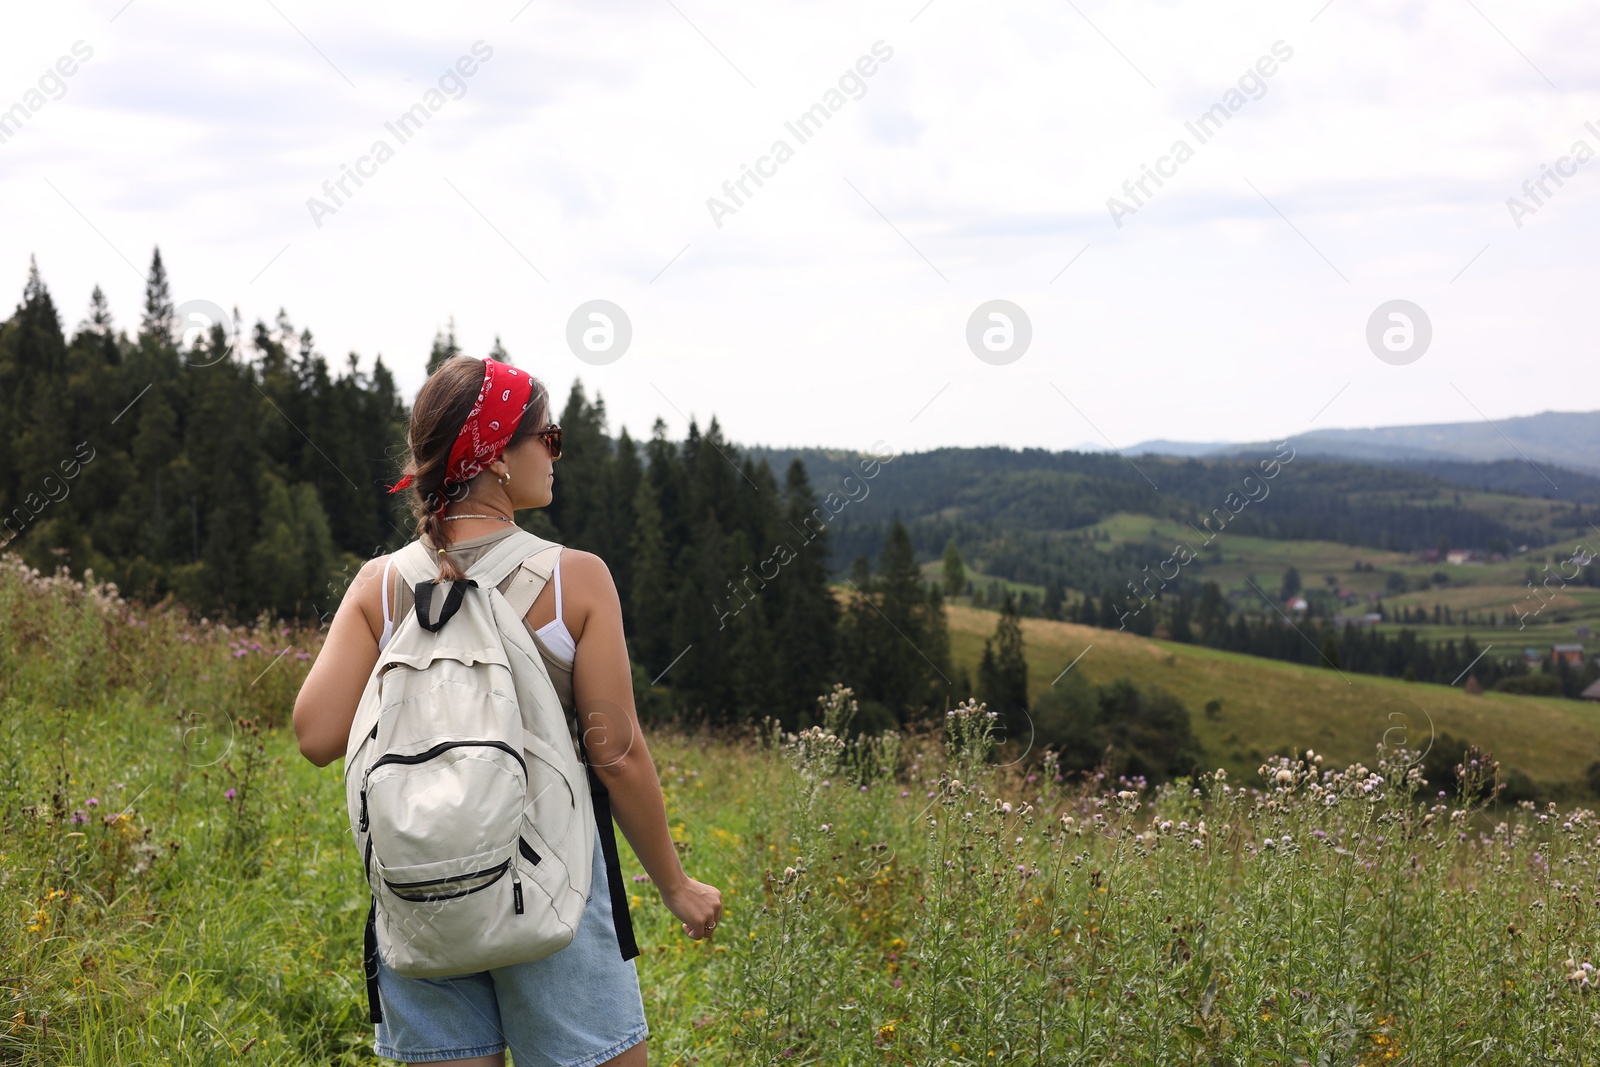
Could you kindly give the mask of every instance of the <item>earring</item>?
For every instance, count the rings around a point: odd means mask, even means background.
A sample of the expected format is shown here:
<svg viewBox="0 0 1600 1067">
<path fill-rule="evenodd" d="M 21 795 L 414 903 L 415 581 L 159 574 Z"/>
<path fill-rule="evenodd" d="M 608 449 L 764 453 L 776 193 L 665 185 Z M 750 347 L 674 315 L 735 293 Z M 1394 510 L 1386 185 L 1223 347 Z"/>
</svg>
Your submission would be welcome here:
<svg viewBox="0 0 1600 1067">
<path fill-rule="evenodd" d="M 497 482 L 503 487 L 509 484 L 510 479 L 508 471 L 506 474 L 502 475 L 497 474 Z"/>
</svg>

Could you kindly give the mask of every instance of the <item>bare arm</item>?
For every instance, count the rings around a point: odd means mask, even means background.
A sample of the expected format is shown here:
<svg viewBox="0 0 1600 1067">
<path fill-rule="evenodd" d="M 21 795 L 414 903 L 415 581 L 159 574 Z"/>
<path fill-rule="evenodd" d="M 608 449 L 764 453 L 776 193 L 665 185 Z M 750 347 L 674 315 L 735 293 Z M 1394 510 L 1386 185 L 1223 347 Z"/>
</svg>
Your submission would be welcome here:
<svg viewBox="0 0 1600 1067">
<path fill-rule="evenodd" d="M 670 835 L 657 772 L 637 718 L 618 593 L 604 561 L 588 552 L 562 551 L 563 578 L 574 609 L 568 625 L 578 643 L 574 667 L 574 698 L 585 747 L 595 773 L 609 791 L 614 818 L 669 907 L 684 923 L 686 933 L 697 939 L 722 916 L 721 892 L 685 875 Z"/>
<path fill-rule="evenodd" d="M 386 557 L 379 557 L 365 564 L 347 591 L 336 612 L 327 637 L 296 699 L 292 722 L 302 755 L 318 766 L 325 766 L 345 754 L 349 733 L 363 691 L 379 657 L 377 636 L 381 631 L 380 583 Z"/>
</svg>

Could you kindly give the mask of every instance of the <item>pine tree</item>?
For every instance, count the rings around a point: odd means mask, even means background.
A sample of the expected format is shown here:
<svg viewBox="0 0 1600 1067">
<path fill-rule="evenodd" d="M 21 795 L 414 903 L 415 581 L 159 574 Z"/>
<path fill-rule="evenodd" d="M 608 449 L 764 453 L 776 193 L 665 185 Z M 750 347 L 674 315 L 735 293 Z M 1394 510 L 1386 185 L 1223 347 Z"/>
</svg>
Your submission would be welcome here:
<svg viewBox="0 0 1600 1067">
<path fill-rule="evenodd" d="M 1065 599 L 1065 592 L 1061 584 L 1056 578 L 1052 577 L 1047 583 L 1041 609 L 1044 617 L 1051 620 L 1061 620 L 1063 616 L 1063 607 Z"/>
<path fill-rule="evenodd" d="M 1280 598 L 1286 601 L 1298 594 L 1301 590 L 1302 586 L 1301 576 L 1295 567 L 1291 566 L 1285 570 L 1280 587 Z"/>
<path fill-rule="evenodd" d="M 175 327 L 175 311 L 172 301 L 167 274 L 158 247 L 154 250 L 147 280 L 144 307 L 140 331 L 141 337 L 153 338 L 162 344 L 172 344 Z"/>
<path fill-rule="evenodd" d="M 600 541 L 604 547 L 600 554 L 608 561 L 623 608 L 625 627 L 633 624 L 631 595 L 634 563 L 629 546 L 637 527 L 636 503 L 638 490 L 644 478 L 638 447 L 624 427 L 618 438 L 612 459 L 610 477 L 610 494 L 607 501 L 606 522 Z"/>
<path fill-rule="evenodd" d="M 1028 681 L 1023 636 L 1012 595 L 1008 591 L 1002 599 L 1000 616 L 994 636 L 985 642 L 985 657 L 980 665 L 978 695 L 990 710 L 998 713 L 1003 735 L 1008 738 L 1022 739 L 1027 737 Z"/>
<path fill-rule="evenodd" d="M 795 457 L 786 471 L 783 502 L 782 547 L 786 559 L 777 579 L 778 611 L 774 622 L 775 674 L 778 681 L 778 717 L 787 730 L 797 728 L 800 718 L 827 689 L 835 668 L 840 606 L 828 581 L 829 531 L 825 526 L 804 537 L 805 521 L 818 504 L 803 462 Z"/>
<path fill-rule="evenodd" d="M 736 696 L 733 672 L 729 670 L 729 656 L 733 633 L 718 615 L 718 606 L 726 600 L 728 540 L 715 516 L 707 512 L 697 529 L 697 537 L 680 552 L 681 581 L 676 592 L 669 653 L 677 660 L 667 679 L 689 716 L 715 724 L 731 722 Z"/>
<path fill-rule="evenodd" d="M 457 342 L 454 318 L 451 315 L 447 331 L 437 332 L 433 341 L 427 364 L 427 372 L 430 376 L 446 361 L 464 353 Z"/>
<path fill-rule="evenodd" d="M 967 579 L 966 572 L 960 553 L 953 539 L 949 539 L 945 547 L 942 558 L 944 589 L 948 596 L 956 596 L 965 588 Z"/>
<path fill-rule="evenodd" d="M 559 419 L 563 432 L 563 457 L 555 466 L 554 498 L 546 510 L 551 521 L 560 532 L 563 544 L 604 555 L 614 554 L 614 546 L 609 545 L 609 504 L 612 499 L 611 478 L 612 458 L 605 432 L 605 403 L 599 396 L 592 404 L 587 398 L 581 381 L 575 381 Z"/>
<path fill-rule="evenodd" d="M 632 579 L 629 600 L 632 628 L 628 631 L 632 639 L 635 659 L 645 665 L 652 679 L 667 667 L 671 654 L 666 647 L 674 614 L 669 581 L 669 559 L 655 487 L 649 478 L 642 478 L 637 488 L 634 501 L 635 527 L 629 544 Z"/>
</svg>

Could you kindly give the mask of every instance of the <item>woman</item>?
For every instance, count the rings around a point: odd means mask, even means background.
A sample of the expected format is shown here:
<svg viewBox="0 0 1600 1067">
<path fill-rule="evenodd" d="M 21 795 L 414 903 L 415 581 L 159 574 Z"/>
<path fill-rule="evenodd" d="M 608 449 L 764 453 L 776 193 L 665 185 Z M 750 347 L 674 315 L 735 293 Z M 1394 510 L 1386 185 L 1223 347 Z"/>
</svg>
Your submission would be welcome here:
<svg viewBox="0 0 1600 1067">
<path fill-rule="evenodd" d="M 721 891 L 686 876 L 670 836 L 655 768 L 637 720 L 618 595 L 605 561 L 590 553 L 563 548 L 554 573 L 524 618 L 569 717 L 579 710 L 597 816 L 593 889 L 572 944 L 545 959 L 451 979 L 414 979 L 398 975 L 379 962 L 377 982 L 383 1008 L 374 1046 L 379 1055 L 409 1062 L 499 1067 L 509 1046 L 518 1067 L 589 1067 L 646 1064 L 645 1024 L 625 894 L 619 880 L 609 808 L 667 905 L 693 940 L 710 934 L 722 915 Z M 400 485 L 414 491 L 419 536 L 440 560 L 442 578 L 458 578 L 488 547 L 513 532 L 515 509 L 546 506 L 552 501 L 553 461 L 560 456 L 561 429 L 548 421 L 548 392 L 536 379 L 495 360 L 456 357 L 442 364 L 423 386 L 413 407 L 408 438 L 411 453 Z M 412 594 L 384 555 L 366 563 L 333 618 L 328 637 L 296 700 L 293 721 L 301 752 L 319 767 L 343 756 L 362 692 L 395 623 L 412 609 Z"/>
</svg>

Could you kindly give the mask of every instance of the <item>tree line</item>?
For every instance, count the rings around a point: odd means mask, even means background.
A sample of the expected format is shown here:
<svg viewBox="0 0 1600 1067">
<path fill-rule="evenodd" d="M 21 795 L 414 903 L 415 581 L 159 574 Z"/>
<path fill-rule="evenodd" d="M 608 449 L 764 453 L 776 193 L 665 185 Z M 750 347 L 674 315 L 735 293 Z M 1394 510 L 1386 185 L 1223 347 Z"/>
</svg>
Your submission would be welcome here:
<svg viewBox="0 0 1600 1067">
<path fill-rule="evenodd" d="M 1466 683 L 1474 687 L 1575 698 L 1600 675 L 1600 669 L 1591 657 L 1580 667 L 1570 667 L 1552 654 L 1545 659 L 1543 674 L 1534 674 L 1523 657 L 1488 654 L 1470 635 L 1430 642 L 1408 627 L 1389 635 L 1376 629 L 1317 615 L 1294 622 L 1265 611 L 1254 613 L 1232 607 L 1216 582 L 1202 583 L 1198 597 L 1186 592 L 1153 600 L 1135 615 L 1129 613 L 1123 599 L 1107 588 L 1098 599 L 1088 596 L 1066 605 L 1058 616 L 1077 623 L 1307 665 L 1446 685 Z"/>
<path fill-rule="evenodd" d="M 60 568 L 116 582 L 123 593 L 149 602 L 169 599 L 213 618 L 328 621 L 362 561 L 406 544 L 413 530 L 399 498 L 388 493 L 402 458 L 408 408 L 381 356 L 365 371 L 354 353 L 337 369 L 317 349 L 313 334 L 280 312 L 274 322 L 182 335 L 159 250 L 151 259 L 142 313 L 135 332 L 119 329 L 98 286 L 71 337 L 36 265 L 31 265 L 21 304 L 0 326 L 0 402 L 7 420 L 0 442 L 0 547 L 48 573 Z M 864 553 L 853 560 L 841 588 L 831 585 L 838 493 L 814 489 L 805 462 L 793 457 L 782 473 L 728 444 L 715 419 L 674 442 L 658 418 L 647 441 L 608 432 L 605 403 L 578 382 L 556 418 L 565 431 L 554 502 L 521 518 L 527 529 L 606 559 L 620 595 L 642 715 L 687 715 L 714 723 L 758 720 L 769 713 L 795 729 L 835 680 L 853 685 L 877 728 L 933 716 L 975 693 L 1027 686 L 1020 644 L 1008 646 L 1004 671 L 990 659 L 977 685 L 951 665 L 941 592 L 920 579 L 907 529 L 897 521 L 886 530 L 875 569 Z M 869 482 L 896 456 L 872 453 L 855 459 L 854 478 Z M 433 340 L 429 367 L 461 351 L 452 328 Z M 497 341 L 490 355 L 511 359 Z"/>
</svg>

